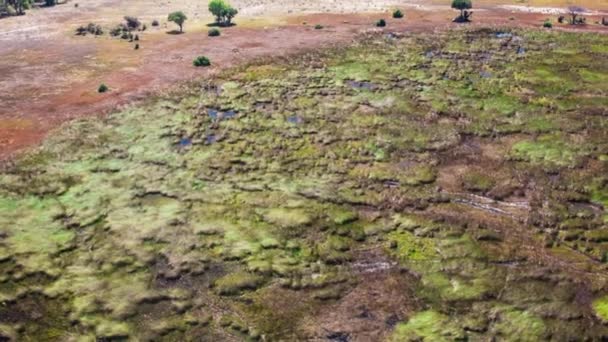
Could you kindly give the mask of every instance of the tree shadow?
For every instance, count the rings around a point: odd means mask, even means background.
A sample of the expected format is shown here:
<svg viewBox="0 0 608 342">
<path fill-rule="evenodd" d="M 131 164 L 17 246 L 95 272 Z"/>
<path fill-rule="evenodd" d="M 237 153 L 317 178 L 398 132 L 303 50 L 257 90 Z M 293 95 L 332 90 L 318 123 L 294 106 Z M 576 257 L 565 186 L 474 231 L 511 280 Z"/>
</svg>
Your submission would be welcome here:
<svg viewBox="0 0 608 342">
<path fill-rule="evenodd" d="M 169 30 L 171 31 L 167 31 L 166 34 L 173 35 L 179 35 L 185 33 L 184 31 L 174 30 Z"/>
<path fill-rule="evenodd" d="M 236 23 L 232 23 L 228 24 L 214 22 L 206 25 L 208 27 L 223 27 L 223 28 L 227 27 L 231 27 L 236 26 Z"/>
</svg>

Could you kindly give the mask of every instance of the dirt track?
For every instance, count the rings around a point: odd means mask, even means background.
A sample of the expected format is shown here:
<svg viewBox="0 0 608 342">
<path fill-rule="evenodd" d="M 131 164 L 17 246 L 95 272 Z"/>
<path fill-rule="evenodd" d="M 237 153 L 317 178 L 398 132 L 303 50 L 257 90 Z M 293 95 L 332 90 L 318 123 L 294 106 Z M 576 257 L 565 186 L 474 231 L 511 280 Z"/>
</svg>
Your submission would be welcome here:
<svg viewBox="0 0 608 342">
<path fill-rule="evenodd" d="M 0 143 L 0 159 L 5 159 L 23 148 L 39 143 L 48 131 L 68 120 L 87 115 L 103 114 L 119 106 L 148 96 L 183 81 L 208 76 L 228 67 L 259 57 L 284 55 L 331 45 L 346 44 L 362 32 L 376 29 L 373 24 L 377 19 L 390 17 L 389 13 L 361 14 L 313 14 L 272 16 L 259 16 L 261 5 L 245 7 L 236 27 L 224 29 L 220 38 L 207 37 L 205 23 L 210 20 L 201 4 L 187 8 L 193 19 L 186 26 L 186 35 L 167 35 L 172 28 L 163 22 L 159 28 L 151 28 L 140 34 L 140 51 L 133 50 L 134 44 L 110 38 L 107 34 L 101 37 L 76 37 L 71 33 L 78 25 L 93 21 L 103 25 L 106 30 L 118 22 L 123 14 L 134 12 L 136 9 L 115 9 L 116 1 L 109 0 L 96 7 L 83 4 L 80 8 L 83 14 L 73 19 L 71 3 L 54 9 L 47 18 L 41 9 L 32 15 L 0 21 Z M 420 5 L 410 4 L 405 6 L 406 20 L 389 20 L 385 31 L 421 31 L 450 28 L 457 25 L 450 22 L 455 13 L 445 5 Z M 498 25 L 538 27 L 548 15 L 543 13 L 514 11 L 492 5 L 486 5 L 476 10 L 473 25 Z M 175 6 L 159 4 L 147 10 L 140 18 L 145 22 L 161 17 Z M 202 54 L 209 56 L 213 62 L 213 67 L 203 70 L 191 66 L 194 57 Z M 303 2 L 295 6 L 300 12 L 323 11 L 325 8 L 308 8 Z M 608 29 L 594 24 L 576 30 L 608 32 Z M 99 94 L 95 91 L 100 83 L 107 83 L 112 91 L 106 94 Z M 364 10 L 356 0 L 342 11 L 349 12 Z M 389 7 L 396 1 L 384 1 L 373 6 Z M 277 13 L 286 8 L 278 6 L 266 7 Z M 318 23 L 326 27 L 322 30 L 315 30 L 313 26 Z M 588 22 L 595 22 L 600 16 L 588 18 Z M 558 29 L 572 29 L 565 26 Z M 39 25 L 35 22 L 44 19 Z"/>
</svg>

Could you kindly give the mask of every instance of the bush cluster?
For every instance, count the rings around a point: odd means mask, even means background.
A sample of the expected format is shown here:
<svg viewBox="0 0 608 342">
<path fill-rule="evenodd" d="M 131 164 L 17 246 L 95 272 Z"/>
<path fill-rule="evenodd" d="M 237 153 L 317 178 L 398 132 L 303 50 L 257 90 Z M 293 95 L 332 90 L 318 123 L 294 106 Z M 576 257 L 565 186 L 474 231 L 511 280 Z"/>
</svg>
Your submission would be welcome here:
<svg viewBox="0 0 608 342">
<path fill-rule="evenodd" d="M 79 35 L 85 35 L 88 33 L 96 35 L 101 35 L 104 33 L 102 27 L 93 23 L 89 23 L 88 25 L 84 26 L 79 26 L 76 30 L 76 34 Z"/>
</svg>

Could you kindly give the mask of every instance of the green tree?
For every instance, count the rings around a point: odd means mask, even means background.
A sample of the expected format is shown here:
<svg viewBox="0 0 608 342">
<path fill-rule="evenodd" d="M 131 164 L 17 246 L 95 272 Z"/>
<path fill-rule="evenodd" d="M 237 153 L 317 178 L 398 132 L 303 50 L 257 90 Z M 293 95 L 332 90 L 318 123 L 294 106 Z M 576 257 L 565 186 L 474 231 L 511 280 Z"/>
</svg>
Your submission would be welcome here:
<svg viewBox="0 0 608 342">
<path fill-rule="evenodd" d="M 216 23 L 220 24 L 222 21 L 224 11 L 228 6 L 228 5 L 225 1 L 221 0 L 211 0 L 209 3 L 208 7 L 210 12 L 216 17 Z"/>
<path fill-rule="evenodd" d="M 238 10 L 234 8 L 229 4 L 223 0 L 211 0 L 208 7 L 210 12 L 214 15 L 216 19 L 215 19 L 217 24 L 223 26 L 229 26 L 231 23 L 233 18 L 238 14 Z"/>
<path fill-rule="evenodd" d="M 187 16 L 181 11 L 177 11 L 169 14 L 168 19 L 168 21 L 173 22 L 179 26 L 180 30 L 180 32 L 183 32 L 183 25 L 186 20 L 187 20 Z"/>
<path fill-rule="evenodd" d="M 230 26 L 233 18 L 238 14 L 238 10 L 230 6 L 224 10 L 224 17 L 225 25 Z"/>
<path fill-rule="evenodd" d="M 457 19 L 456 21 L 462 22 L 466 22 L 470 20 L 469 19 L 472 13 L 466 10 L 473 8 L 472 7 L 472 1 L 470 0 L 453 0 L 451 6 L 452 8 L 460 10 L 460 15 Z"/>
</svg>

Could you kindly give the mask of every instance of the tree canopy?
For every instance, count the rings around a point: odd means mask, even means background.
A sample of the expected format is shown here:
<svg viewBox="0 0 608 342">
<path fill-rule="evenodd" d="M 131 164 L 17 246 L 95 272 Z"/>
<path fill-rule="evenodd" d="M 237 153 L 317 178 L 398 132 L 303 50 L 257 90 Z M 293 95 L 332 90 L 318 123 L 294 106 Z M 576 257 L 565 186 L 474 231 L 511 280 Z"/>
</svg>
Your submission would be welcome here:
<svg viewBox="0 0 608 342">
<path fill-rule="evenodd" d="M 175 11 L 177 12 L 173 12 L 168 15 L 168 21 L 173 22 L 179 26 L 180 30 L 180 32 L 183 32 L 183 25 L 186 20 L 187 20 L 187 16 L 181 11 Z"/>
<path fill-rule="evenodd" d="M 451 7 L 455 9 L 461 10 L 470 9 L 472 8 L 472 1 L 470 0 L 453 0 Z"/>
<path fill-rule="evenodd" d="M 232 19 L 238 14 L 238 10 L 234 8 L 228 3 L 223 0 L 211 0 L 209 3 L 209 11 L 215 16 L 217 24 L 223 26 L 227 26 L 231 25 Z"/>
</svg>

